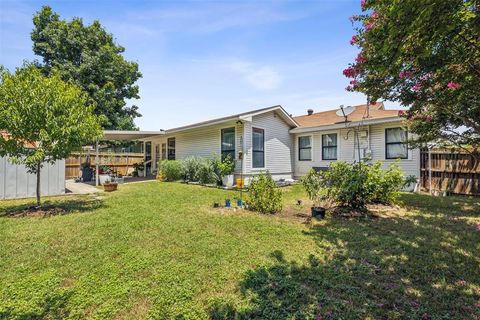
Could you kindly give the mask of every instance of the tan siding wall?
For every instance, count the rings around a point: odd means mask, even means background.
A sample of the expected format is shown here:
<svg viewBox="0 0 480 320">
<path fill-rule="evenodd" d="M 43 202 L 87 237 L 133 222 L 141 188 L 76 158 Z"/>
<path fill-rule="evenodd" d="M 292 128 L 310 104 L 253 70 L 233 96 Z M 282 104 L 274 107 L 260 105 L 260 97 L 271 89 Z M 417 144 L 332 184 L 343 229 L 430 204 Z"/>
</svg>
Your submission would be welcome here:
<svg viewBox="0 0 480 320">
<path fill-rule="evenodd" d="M 351 162 L 358 160 L 358 155 L 355 142 L 355 136 L 352 128 L 344 128 L 344 129 L 324 131 L 319 131 L 307 134 L 294 134 L 294 176 L 298 177 L 304 175 L 313 167 L 327 167 L 333 161 L 326 161 L 321 159 L 321 152 L 322 148 L 321 141 L 321 135 L 328 133 L 338 133 L 338 143 L 337 158 L 344 161 Z M 401 126 L 401 122 L 395 123 L 382 124 L 362 127 L 359 129 L 368 131 L 368 137 L 364 138 L 360 138 L 360 146 L 372 150 L 372 161 L 382 160 L 385 168 L 396 160 L 385 160 L 385 129 L 395 127 Z M 399 164 L 406 175 L 412 175 L 419 176 L 419 149 L 409 150 L 409 159 L 400 160 Z M 313 157 L 312 161 L 298 161 L 298 136 L 313 136 L 313 144 L 312 149 Z"/>
</svg>

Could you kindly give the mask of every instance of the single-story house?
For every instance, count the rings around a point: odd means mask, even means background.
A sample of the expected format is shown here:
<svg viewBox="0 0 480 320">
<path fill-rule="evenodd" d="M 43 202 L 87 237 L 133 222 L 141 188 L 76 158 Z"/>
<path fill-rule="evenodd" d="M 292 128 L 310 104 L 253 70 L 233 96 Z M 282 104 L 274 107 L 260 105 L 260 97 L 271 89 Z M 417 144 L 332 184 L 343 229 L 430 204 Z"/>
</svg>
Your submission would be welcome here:
<svg viewBox="0 0 480 320">
<path fill-rule="evenodd" d="M 349 162 L 364 160 L 373 161 L 382 160 L 385 167 L 398 160 L 400 166 L 406 175 L 420 176 L 420 153 L 418 149 L 410 149 L 406 143 L 409 133 L 403 126 L 397 110 L 385 110 L 383 103 L 377 103 L 370 105 L 360 105 L 348 108 L 348 115 L 340 109 L 315 113 L 310 109 L 306 115 L 292 116 L 280 106 L 275 106 L 161 131 L 144 139 L 146 156 L 149 172 L 155 170 L 159 159 L 181 160 L 191 156 L 210 157 L 215 154 L 224 156 L 229 155 L 236 160 L 235 175 L 244 177 L 247 181 L 253 175 L 269 171 L 275 179 L 296 178 L 305 174 L 312 168 L 326 168 L 331 162 L 341 160 Z"/>
</svg>

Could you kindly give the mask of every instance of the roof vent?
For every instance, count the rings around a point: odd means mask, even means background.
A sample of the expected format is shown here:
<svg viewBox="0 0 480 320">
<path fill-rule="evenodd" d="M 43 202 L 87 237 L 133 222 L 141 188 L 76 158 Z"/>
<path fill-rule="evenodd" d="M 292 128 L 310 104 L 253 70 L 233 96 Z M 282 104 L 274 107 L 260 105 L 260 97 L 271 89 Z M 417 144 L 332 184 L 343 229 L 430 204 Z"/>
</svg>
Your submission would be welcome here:
<svg viewBox="0 0 480 320">
<path fill-rule="evenodd" d="M 308 108 L 307 113 L 309 116 L 313 114 L 314 110 L 313 109 L 309 109 Z"/>
</svg>

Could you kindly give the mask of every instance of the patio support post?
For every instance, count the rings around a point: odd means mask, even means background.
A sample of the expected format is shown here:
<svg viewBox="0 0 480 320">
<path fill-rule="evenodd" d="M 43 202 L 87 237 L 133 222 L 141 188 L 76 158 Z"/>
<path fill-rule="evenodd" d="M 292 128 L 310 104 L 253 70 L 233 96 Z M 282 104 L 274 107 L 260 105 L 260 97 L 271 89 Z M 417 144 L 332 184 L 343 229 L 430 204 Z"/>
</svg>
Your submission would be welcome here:
<svg viewBox="0 0 480 320">
<path fill-rule="evenodd" d="M 146 167 L 146 141 L 143 141 L 143 145 L 144 157 L 144 163 L 143 161 L 144 169 L 144 174 L 145 178 L 147 176 Z"/>
<path fill-rule="evenodd" d="M 96 165 L 96 172 L 95 176 L 96 176 L 95 180 L 95 185 L 98 186 L 99 184 L 99 147 L 98 138 L 96 141 L 96 147 L 95 145 L 96 151 L 95 163 Z"/>
</svg>

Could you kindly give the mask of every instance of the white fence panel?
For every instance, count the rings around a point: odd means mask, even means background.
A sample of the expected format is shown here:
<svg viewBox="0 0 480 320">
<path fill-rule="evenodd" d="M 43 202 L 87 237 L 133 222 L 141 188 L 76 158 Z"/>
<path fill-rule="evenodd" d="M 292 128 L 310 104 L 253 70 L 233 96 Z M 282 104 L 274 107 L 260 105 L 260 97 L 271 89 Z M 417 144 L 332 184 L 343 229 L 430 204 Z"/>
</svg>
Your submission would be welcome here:
<svg viewBox="0 0 480 320">
<path fill-rule="evenodd" d="M 31 197 L 35 197 L 36 193 L 36 176 L 28 173 L 24 165 L 17 165 L 10 163 L 6 157 L 0 157 L 0 199 L 7 199 Z M 53 164 L 45 164 L 41 171 L 41 185 L 40 187 L 42 196 L 56 195 L 65 193 L 65 160 L 60 160 Z"/>
</svg>

